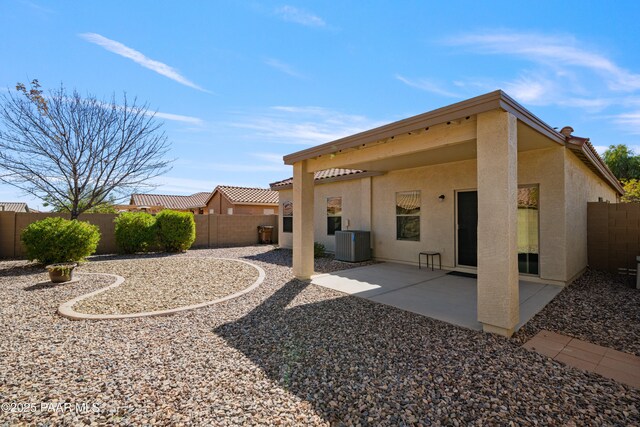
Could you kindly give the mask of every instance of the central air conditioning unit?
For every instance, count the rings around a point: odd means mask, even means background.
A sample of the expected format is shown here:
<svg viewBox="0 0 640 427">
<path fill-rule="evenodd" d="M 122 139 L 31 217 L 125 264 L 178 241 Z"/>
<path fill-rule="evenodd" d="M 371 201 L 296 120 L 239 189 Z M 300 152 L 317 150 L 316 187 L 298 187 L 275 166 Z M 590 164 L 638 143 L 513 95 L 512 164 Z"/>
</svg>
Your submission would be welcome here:
<svg viewBox="0 0 640 427">
<path fill-rule="evenodd" d="M 335 231 L 335 259 L 338 260 L 350 262 L 359 262 L 369 260 L 371 257 L 370 238 L 370 232 L 368 231 L 350 230 L 352 231 Z"/>
</svg>

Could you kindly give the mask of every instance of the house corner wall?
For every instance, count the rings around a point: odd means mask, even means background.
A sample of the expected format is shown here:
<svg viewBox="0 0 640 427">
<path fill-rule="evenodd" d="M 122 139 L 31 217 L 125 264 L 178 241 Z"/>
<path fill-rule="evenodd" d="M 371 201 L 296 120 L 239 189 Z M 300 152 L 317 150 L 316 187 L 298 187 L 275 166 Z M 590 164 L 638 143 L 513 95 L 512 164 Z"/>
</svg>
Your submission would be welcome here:
<svg viewBox="0 0 640 427">
<path fill-rule="evenodd" d="M 540 279 L 563 283 L 567 280 L 566 261 L 567 254 L 566 223 L 564 147 L 559 146 L 550 148 L 521 152 L 518 159 L 518 185 L 539 185 L 539 273 Z"/>
<path fill-rule="evenodd" d="M 569 150 L 565 148 L 564 153 L 565 196 L 566 210 L 565 222 L 566 232 L 566 276 L 565 281 L 570 281 L 583 271 L 588 265 L 587 215 L 588 207 L 587 202 L 597 202 L 599 197 L 606 201 L 616 202 L 617 192 L 586 166 L 578 157 Z"/>
</svg>

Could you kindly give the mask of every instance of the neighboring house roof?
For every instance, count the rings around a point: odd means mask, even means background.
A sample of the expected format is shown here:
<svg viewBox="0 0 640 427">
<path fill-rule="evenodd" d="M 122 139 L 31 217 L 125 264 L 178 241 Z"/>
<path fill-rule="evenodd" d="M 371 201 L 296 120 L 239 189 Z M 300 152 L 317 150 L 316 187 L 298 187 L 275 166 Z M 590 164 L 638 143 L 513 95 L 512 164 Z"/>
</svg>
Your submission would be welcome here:
<svg viewBox="0 0 640 427">
<path fill-rule="evenodd" d="M 370 172 L 362 170 L 348 169 L 336 168 L 326 169 L 327 170 L 318 171 L 314 173 L 314 180 L 316 185 L 341 180 L 352 179 L 383 174 L 380 172 Z M 284 180 L 275 182 L 270 184 L 271 189 L 277 191 L 292 188 L 293 180 L 292 177 Z"/>
<path fill-rule="evenodd" d="M 232 204 L 267 205 L 278 205 L 279 195 L 277 191 L 273 191 L 269 189 L 228 186 L 217 186 L 213 193 L 209 197 L 206 202 L 207 204 L 217 191 L 226 197 Z"/>
<path fill-rule="evenodd" d="M 208 200 L 211 195 L 209 192 L 199 192 L 189 196 L 175 195 L 140 194 L 133 194 L 131 197 L 131 205 L 142 206 L 162 206 L 169 209 L 185 209 L 205 207 Z"/>
<path fill-rule="evenodd" d="M 26 203 L 18 202 L 0 202 L 0 211 L 17 212 L 32 212 L 28 207 Z"/>
<path fill-rule="evenodd" d="M 606 165 L 586 138 L 573 137 L 570 133 L 561 133 L 544 122 L 514 100 L 501 90 L 492 92 L 431 111 L 326 143 L 284 156 L 284 163 L 290 165 L 304 160 L 327 156 L 331 156 L 344 151 L 365 147 L 369 145 L 403 133 L 408 133 L 446 122 L 458 120 L 462 117 L 474 115 L 498 109 L 509 112 L 526 125 L 553 141 L 570 149 L 592 170 L 620 194 L 624 193 L 623 187 Z"/>
</svg>

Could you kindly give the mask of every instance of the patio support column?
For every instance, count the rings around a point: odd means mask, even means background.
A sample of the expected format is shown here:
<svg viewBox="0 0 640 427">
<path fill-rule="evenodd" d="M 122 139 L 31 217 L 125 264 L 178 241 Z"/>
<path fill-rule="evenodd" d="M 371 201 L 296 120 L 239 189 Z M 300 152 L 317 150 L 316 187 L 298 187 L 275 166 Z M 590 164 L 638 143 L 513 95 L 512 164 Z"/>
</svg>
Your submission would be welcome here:
<svg viewBox="0 0 640 427">
<path fill-rule="evenodd" d="M 314 173 L 308 171 L 308 166 L 307 161 L 301 161 L 293 164 L 294 175 L 293 178 L 293 272 L 297 279 L 308 280 L 314 271 Z"/>
<path fill-rule="evenodd" d="M 478 203 L 478 279 L 477 283 L 478 301 L 478 321 L 482 323 L 484 331 L 511 337 L 519 320 L 519 293 L 517 251 L 517 119 L 513 114 L 499 110 L 494 110 L 477 115 L 477 169 Z"/>
</svg>

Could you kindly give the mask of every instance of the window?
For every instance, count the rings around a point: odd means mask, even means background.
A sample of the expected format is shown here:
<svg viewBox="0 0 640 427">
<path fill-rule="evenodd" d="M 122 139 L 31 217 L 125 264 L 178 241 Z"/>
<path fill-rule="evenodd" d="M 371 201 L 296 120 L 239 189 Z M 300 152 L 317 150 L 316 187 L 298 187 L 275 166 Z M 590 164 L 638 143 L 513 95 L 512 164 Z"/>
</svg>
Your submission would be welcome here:
<svg viewBox="0 0 640 427">
<path fill-rule="evenodd" d="M 342 202 L 342 197 L 328 197 L 327 200 L 327 235 L 335 235 L 335 231 L 340 231 L 341 229 Z"/>
<path fill-rule="evenodd" d="M 282 207 L 282 216 L 283 226 L 282 230 L 285 232 L 292 233 L 293 215 L 293 203 L 290 201 L 284 201 Z"/>
<path fill-rule="evenodd" d="M 518 240 L 518 265 L 520 273 L 537 275 L 539 271 L 539 188 L 536 184 L 532 186 L 523 186 L 518 188 L 517 232 Z"/>
<path fill-rule="evenodd" d="M 209 209 L 209 214 L 214 214 L 215 212 L 215 210 L 213 209 Z"/>
<path fill-rule="evenodd" d="M 263 209 L 263 215 L 273 215 L 275 214 L 275 210 L 273 209 Z"/>
<path fill-rule="evenodd" d="M 396 192 L 396 212 L 397 240 L 420 241 L 420 206 L 421 204 L 420 191 L 416 190 L 417 191 Z"/>
<path fill-rule="evenodd" d="M 229 215 L 233 215 L 233 208 L 227 208 L 227 214 Z"/>
</svg>

